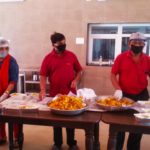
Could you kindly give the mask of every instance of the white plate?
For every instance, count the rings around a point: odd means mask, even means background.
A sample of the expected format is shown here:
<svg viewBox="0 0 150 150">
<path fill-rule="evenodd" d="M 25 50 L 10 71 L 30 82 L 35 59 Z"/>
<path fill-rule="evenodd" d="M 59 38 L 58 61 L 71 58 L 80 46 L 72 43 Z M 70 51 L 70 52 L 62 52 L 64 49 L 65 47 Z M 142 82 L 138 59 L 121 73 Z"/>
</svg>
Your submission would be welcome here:
<svg viewBox="0 0 150 150">
<path fill-rule="evenodd" d="M 26 105 L 22 105 L 17 107 L 20 109 L 28 109 L 26 110 L 31 109 L 37 109 L 38 107 L 39 106 Z"/>
<path fill-rule="evenodd" d="M 22 93 L 12 93 L 9 95 L 13 97 L 14 96 L 26 96 L 26 94 Z"/>
<path fill-rule="evenodd" d="M 11 106 L 6 106 L 6 108 L 17 109 L 31 110 L 32 109 L 38 109 L 38 106 L 33 106 L 19 105 L 9 105 Z"/>
<path fill-rule="evenodd" d="M 141 112 L 146 113 L 150 113 L 150 109 L 146 108 L 141 108 Z"/>
<path fill-rule="evenodd" d="M 24 106 L 24 109 L 23 106 L 20 106 L 18 107 L 21 112 L 32 112 L 30 113 L 35 112 L 39 111 L 38 110 L 38 106 L 31 106 L 27 105 L 29 106 Z"/>
<path fill-rule="evenodd" d="M 150 119 L 150 113 L 138 113 L 133 115 L 135 116 L 135 117 L 139 119 Z"/>
<path fill-rule="evenodd" d="M 10 94 L 11 97 L 9 98 L 14 99 L 25 100 L 27 97 L 27 95 L 22 93 L 14 93 Z"/>
<path fill-rule="evenodd" d="M 150 101 L 138 101 L 139 104 L 144 105 L 149 104 L 150 106 Z"/>
</svg>

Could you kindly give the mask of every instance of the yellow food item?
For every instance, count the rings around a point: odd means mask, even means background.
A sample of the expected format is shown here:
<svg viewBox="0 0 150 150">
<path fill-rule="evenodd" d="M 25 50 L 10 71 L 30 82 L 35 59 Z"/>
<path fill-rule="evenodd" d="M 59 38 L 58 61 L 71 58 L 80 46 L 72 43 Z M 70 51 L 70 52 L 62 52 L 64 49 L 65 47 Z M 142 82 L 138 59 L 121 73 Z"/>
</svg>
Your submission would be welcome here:
<svg viewBox="0 0 150 150">
<path fill-rule="evenodd" d="M 31 93 L 32 96 L 39 96 L 39 94 L 37 93 Z"/>
<path fill-rule="evenodd" d="M 61 110 L 75 110 L 83 108 L 85 105 L 85 103 L 83 103 L 82 98 L 74 97 L 72 96 L 62 95 L 60 96 L 55 100 L 48 103 L 48 107 Z"/>
<path fill-rule="evenodd" d="M 19 95 L 17 94 L 19 93 L 13 93 L 10 95 L 15 96 Z"/>
<path fill-rule="evenodd" d="M 19 106 L 20 109 L 30 109 L 34 107 L 31 106 Z"/>
<path fill-rule="evenodd" d="M 128 106 L 132 105 L 134 102 L 131 101 L 125 98 L 124 98 L 120 100 L 115 99 L 117 98 L 112 97 L 108 97 L 108 98 L 97 100 L 97 103 L 105 106 L 113 106 L 117 107 Z"/>
</svg>

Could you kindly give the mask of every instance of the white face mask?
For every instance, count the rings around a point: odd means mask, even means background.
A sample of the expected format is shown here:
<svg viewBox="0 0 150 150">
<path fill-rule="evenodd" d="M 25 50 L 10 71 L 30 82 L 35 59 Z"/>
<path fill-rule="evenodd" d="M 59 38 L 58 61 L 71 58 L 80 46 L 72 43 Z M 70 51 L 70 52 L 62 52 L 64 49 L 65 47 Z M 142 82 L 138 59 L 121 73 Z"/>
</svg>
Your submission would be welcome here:
<svg viewBox="0 0 150 150">
<path fill-rule="evenodd" d="M 5 58 L 8 54 L 8 50 L 2 50 L 4 51 L 0 51 L 0 58 Z"/>
</svg>

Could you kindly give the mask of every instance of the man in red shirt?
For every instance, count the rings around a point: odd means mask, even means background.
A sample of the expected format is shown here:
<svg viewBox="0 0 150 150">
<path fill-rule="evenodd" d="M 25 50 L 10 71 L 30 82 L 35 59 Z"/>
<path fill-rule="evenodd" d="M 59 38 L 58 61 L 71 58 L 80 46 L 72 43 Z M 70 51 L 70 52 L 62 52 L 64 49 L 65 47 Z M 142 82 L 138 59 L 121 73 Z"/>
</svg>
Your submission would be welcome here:
<svg viewBox="0 0 150 150">
<path fill-rule="evenodd" d="M 80 79 L 82 72 L 82 68 L 76 56 L 70 51 L 66 50 L 66 42 L 65 37 L 63 34 L 59 33 L 55 33 L 51 36 L 51 40 L 53 48 L 53 49 L 44 59 L 41 67 L 40 74 L 40 86 L 41 90 L 40 95 L 40 99 L 43 99 L 46 95 L 46 80 L 47 76 L 50 83 L 50 87 L 49 94 L 52 98 L 58 94 L 68 94 L 70 91 L 76 94 L 76 90 L 77 84 Z M 62 128 L 58 127 L 54 127 L 54 144 L 53 149 L 57 150 L 61 149 L 62 141 Z M 70 150 L 76 149 L 77 148 L 76 144 L 76 140 L 74 140 L 74 129 L 66 128 L 67 134 L 67 143 L 70 147 Z"/>
<path fill-rule="evenodd" d="M 114 94 L 116 98 L 120 99 L 124 96 L 133 99 L 134 101 L 141 100 L 148 100 L 149 96 L 147 88 L 148 84 L 147 78 L 150 74 L 150 59 L 147 55 L 142 52 L 145 45 L 145 42 L 146 38 L 142 33 L 136 32 L 138 33 L 132 33 L 130 37 L 129 44 L 128 42 L 129 49 L 130 50 L 126 51 L 118 56 L 115 61 L 111 71 L 111 80 L 113 85 L 116 90 Z M 140 142 L 143 134 L 139 134 L 131 133 L 129 135 L 127 146 L 127 150 L 139 150 L 140 148 Z M 122 150 L 125 136 L 125 132 L 119 132 L 117 138 L 117 145 L 116 150 Z"/>
</svg>

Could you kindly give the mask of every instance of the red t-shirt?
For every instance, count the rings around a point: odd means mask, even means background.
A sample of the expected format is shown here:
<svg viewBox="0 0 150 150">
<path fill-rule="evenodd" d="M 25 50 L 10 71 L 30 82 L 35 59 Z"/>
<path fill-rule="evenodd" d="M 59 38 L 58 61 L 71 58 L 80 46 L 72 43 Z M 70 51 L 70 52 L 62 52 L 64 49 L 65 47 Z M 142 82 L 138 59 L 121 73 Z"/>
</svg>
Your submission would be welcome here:
<svg viewBox="0 0 150 150">
<path fill-rule="evenodd" d="M 147 76 L 150 75 L 150 59 L 146 54 L 142 53 L 140 57 L 140 61 L 139 63 L 135 63 L 132 58 L 132 54 L 130 50 L 127 51 L 119 55 L 116 59 L 112 68 L 111 72 L 116 75 L 119 75 L 119 84 L 123 92 L 130 94 L 138 94 L 144 90 L 147 87 L 148 83 Z"/>
<path fill-rule="evenodd" d="M 55 96 L 55 95 L 60 93 L 61 94 L 68 94 L 69 91 L 71 91 L 75 93 L 76 91 L 75 89 L 71 89 L 71 82 L 74 80 L 76 73 L 82 70 L 82 68 L 76 56 L 71 52 L 67 50 L 66 50 L 60 55 L 58 55 L 54 50 L 46 56 L 43 61 L 42 64 L 40 72 L 40 75 L 48 77 L 50 84 L 50 96 Z"/>
<path fill-rule="evenodd" d="M 3 61 L 2 65 L 0 69 L 0 96 L 4 93 L 7 88 L 9 83 L 8 84 L 9 80 L 9 72 L 10 60 L 11 56 L 9 55 L 7 55 L 7 56 Z"/>
</svg>

